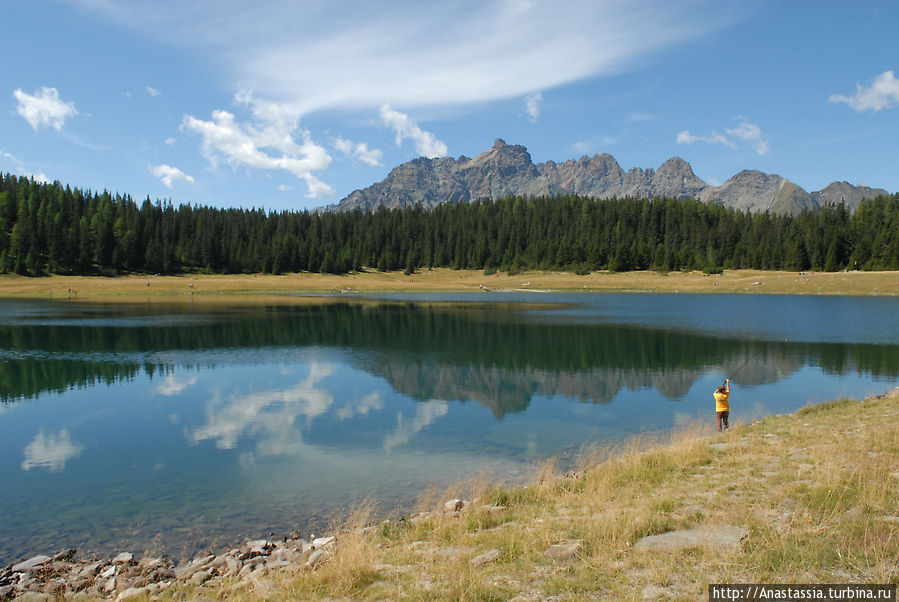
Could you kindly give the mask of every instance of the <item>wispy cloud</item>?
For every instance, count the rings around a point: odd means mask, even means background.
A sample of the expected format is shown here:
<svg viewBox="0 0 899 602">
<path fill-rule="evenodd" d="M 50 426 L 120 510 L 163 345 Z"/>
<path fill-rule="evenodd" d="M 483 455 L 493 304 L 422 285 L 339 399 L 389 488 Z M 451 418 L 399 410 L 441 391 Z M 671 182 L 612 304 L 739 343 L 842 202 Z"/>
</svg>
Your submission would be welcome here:
<svg viewBox="0 0 899 602">
<path fill-rule="evenodd" d="M 312 363 L 306 380 L 289 389 L 266 390 L 243 395 L 236 395 L 225 405 L 211 404 L 207 409 L 207 423 L 194 431 L 189 438 L 194 444 L 206 440 L 215 440 L 218 449 L 233 449 L 243 435 L 251 433 L 255 435 L 268 434 L 271 439 L 284 439 L 288 431 L 295 430 L 297 418 L 303 417 L 309 422 L 328 411 L 333 402 L 332 394 L 321 385 L 321 381 L 334 373 L 334 366 Z M 266 444 L 263 436 L 260 445 Z"/>
<path fill-rule="evenodd" d="M 0 159 L 12 165 L 11 169 L 6 170 L 21 176 L 33 178 L 37 183 L 49 183 L 50 181 L 48 177 L 42 172 L 35 172 L 27 168 L 25 163 L 10 153 L 0 150 Z"/>
<path fill-rule="evenodd" d="M 689 130 L 684 130 L 677 135 L 676 142 L 679 144 L 684 144 L 691 145 L 697 142 L 704 142 L 712 144 L 722 144 L 731 148 L 736 148 L 736 145 L 725 137 L 717 132 L 713 130 L 709 136 L 699 136 L 692 134 Z"/>
<path fill-rule="evenodd" d="M 542 100 L 542 92 L 538 91 L 528 94 L 525 98 L 525 108 L 528 118 L 531 122 L 536 123 L 540 114 L 540 107 Z"/>
<path fill-rule="evenodd" d="M 25 119 L 35 131 L 42 127 L 51 127 L 59 131 L 63 126 L 66 119 L 78 114 L 73 102 L 66 102 L 61 99 L 57 88 L 42 87 L 32 95 L 17 88 L 12 94 L 18 102 L 17 113 Z"/>
<path fill-rule="evenodd" d="M 423 130 L 407 115 L 391 108 L 387 103 L 381 107 L 380 113 L 383 122 L 394 130 L 396 137 L 396 145 L 401 145 L 404 139 L 412 139 L 415 145 L 416 150 L 420 155 L 433 158 L 446 155 L 448 151 L 447 146 L 431 133 Z"/>
<path fill-rule="evenodd" d="M 395 429 L 384 437 L 383 444 L 384 450 L 388 452 L 394 448 L 405 444 L 415 435 L 448 413 L 449 405 L 446 401 L 431 400 L 417 404 L 415 415 L 408 421 L 400 411 L 397 416 L 397 423 Z"/>
<path fill-rule="evenodd" d="M 654 121 L 658 119 L 658 115 L 650 113 L 642 112 L 631 112 L 627 117 L 627 123 L 639 123 L 643 122 Z"/>
<path fill-rule="evenodd" d="M 723 145 L 735 150 L 740 146 L 732 140 L 735 138 L 747 142 L 757 154 L 764 155 L 770 153 L 770 146 L 768 139 L 759 126 L 750 122 L 746 118 L 738 116 L 733 119 L 740 121 L 735 128 L 726 128 L 725 132 L 730 138 L 714 130 L 708 135 L 696 135 L 687 130 L 681 131 L 676 138 L 676 143 L 690 145 L 699 142 Z"/>
<path fill-rule="evenodd" d="M 78 0 L 145 35 L 197 51 L 217 62 L 236 86 L 251 83 L 259 96 L 296 103 L 301 113 L 331 108 L 377 108 L 385 103 L 406 108 L 476 102 L 519 97 L 572 82 L 622 72 L 646 57 L 724 27 L 741 17 L 739 4 L 706 0 L 663 2 L 656 0 L 572 0 L 561 10 L 553 1 L 467 0 L 449 3 L 386 1 L 363 6 L 351 0 L 298 4 L 283 0 L 259 0 L 250 5 L 238 0 L 224 0 L 214 3 L 185 3 L 174 0 L 135 0 L 125 3 L 106 0 Z"/>
<path fill-rule="evenodd" d="M 851 96 L 836 94 L 830 96 L 830 102 L 847 104 L 853 109 L 858 112 L 870 111 L 874 112 L 899 106 L 899 79 L 895 78 L 893 70 L 888 70 L 875 78 L 872 84 L 867 88 L 857 83 L 857 91 L 855 95 Z"/>
<path fill-rule="evenodd" d="M 155 97 L 160 96 L 161 92 L 157 89 L 154 88 L 150 86 L 146 86 L 145 90 L 150 96 Z"/>
<path fill-rule="evenodd" d="M 52 472 L 61 472 L 68 461 L 79 456 L 83 450 L 83 446 L 73 442 L 66 429 L 62 429 L 59 433 L 46 435 L 42 428 L 35 437 L 24 449 L 24 460 L 20 467 L 26 472 L 33 468 L 45 468 Z"/>
<path fill-rule="evenodd" d="M 332 140 L 335 148 L 346 156 L 351 156 L 371 166 L 376 166 L 381 165 L 382 151 L 378 149 L 369 149 L 367 143 L 362 142 L 356 143 L 341 137 L 337 137 Z"/>
<path fill-rule="evenodd" d="M 195 180 L 193 177 L 186 174 L 181 170 L 175 167 L 164 164 L 153 167 L 150 167 L 149 170 L 155 177 L 159 178 L 166 187 L 170 189 L 172 188 L 175 181 L 183 181 L 194 184 Z"/>
<path fill-rule="evenodd" d="M 174 396 L 179 394 L 188 388 L 191 387 L 197 383 L 198 377 L 194 375 L 180 381 L 174 374 L 168 374 L 164 379 L 155 389 L 156 393 L 166 396 Z"/>
<path fill-rule="evenodd" d="M 740 122 L 736 128 L 726 129 L 726 133 L 748 142 L 759 155 L 769 154 L 770 148 L 767 138 L 762 132 L 760 127 L 750 122 L 743 117 L 735 117 Z"/>
<path fill-rule="evenodd" d="M 571 145 L 572 150 L 583 155 L 597 152 L 618 143 L 618 138 L 610 136 L 602 136 L 595 139 L 579 141 L 576 142 Z"/>
<path fill-rule="evenodd" d="M 317 197 L 333 194 L 333 188 L 320 180 L 313 173 L 326 169 L 332 160 L 325 149 L 312 141 L 309 132 L 299 127 L 299 113 L 289 105 L 258 100 L 247 93 L 239 93 L 235 98 L 236 103 L 250 108 L 253 119 L 249 122 L 239 122 L 233 113 L 223 110 L 213 110 L 211 121 L 203 120 L 190 115 L 184 115 L 181 129 L 201 135 L 203 152 L 214 168 L 222 161 L 234 167 L 246 167 L 265 170 L 285 170 L 304 180 L 310 197 Z M 300 144 L 295 140 L 295 136 L 302 138 Z"/>
</svg>

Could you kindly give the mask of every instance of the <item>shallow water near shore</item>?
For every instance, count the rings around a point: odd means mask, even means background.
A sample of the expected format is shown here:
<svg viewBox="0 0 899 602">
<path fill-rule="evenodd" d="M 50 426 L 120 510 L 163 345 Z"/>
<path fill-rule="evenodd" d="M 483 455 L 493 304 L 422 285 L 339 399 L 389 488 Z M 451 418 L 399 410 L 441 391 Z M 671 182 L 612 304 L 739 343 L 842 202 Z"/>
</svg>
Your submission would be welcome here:
<svg viewBox="0 0 899 602">
<path fill-rule="evenodd" d="M 380 513 L 408 511 L 428 486 L 443 487 L 485 471 L 504 481 L 532 474 L 532 464 L 554 455 L 570 460 L 583 445 L 615 443 L 639 432 L 666 430 L 691 421 L 714 419 L 711 390 L 732 373 L 732 422 L 744 422 L 767 414 L 790 412 L 810 402 L 883 392 L 899 383 L 899 298 L 730 295 L 505 293 L 336 297 L 327 303 L 227 305 L 202 303 L 94 305 L 43 301 L 0 301 L 0 481 L 5 484 L 0 503 L 0 565 L 26 555 L 70 547 L 110 554 L 121 551 L 164 553 L 179 558 L 246 539 L 298 529 L 320 533 L 352 507 L 372 499 Z"/>
</svg>

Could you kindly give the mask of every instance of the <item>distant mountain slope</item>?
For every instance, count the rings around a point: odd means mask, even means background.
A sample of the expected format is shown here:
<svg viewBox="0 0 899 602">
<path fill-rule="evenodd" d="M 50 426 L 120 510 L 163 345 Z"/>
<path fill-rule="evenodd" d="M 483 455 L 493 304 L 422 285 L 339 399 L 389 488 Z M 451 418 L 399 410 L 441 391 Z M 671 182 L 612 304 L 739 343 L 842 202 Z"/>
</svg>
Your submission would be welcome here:
<svg viewBox="0 0 899 602">
<path fill-rule="evenodd" d="M 810 194 L 797 185 L 782 177 L 753 170 L 744 170 L 731 178 L 719 187 L 708 187 L 699 194 L 698 199 L 746 211 L 762 211 L 769 210 L 778 214 L 797 213 L 803 209 L 817 207 Z"/>
<path fill-rule="evenodd" d="M 678 157 L 669 159 L 656 170 L 635 168 L 625 171 L 610 154 L 601 154 L 558 163 L 551 161 L 535 165 L 526 148 L 497 139 L 492 147 L 474 158 L 418 158 L 394 168 L 385 179 L 364 189 L 355 191 L 335 205 L 325 208 L 332 211 L 373 210 L 379 207 L 395 208 L 419 204 L 427 208 L 446 202 L 463 202 L 482 199 L 496 199 L 508 196 L 550 196 L 572 194 L 603 199 L 629 197 L 697 198 L 703 201 L 749 211 L 770 211 L 781 214 L 796 213 L 806 208 L 813 209 L 827 203 L 845 201 L 853 211 L 863 199 L 889 193 L 884 190 L 852 185 L 845 182 L 834 183 L 822 190 L 811 194 L 781 176 L 753 170 L 742 171 L 720 186 L 711 186 L 695 175 L 689 163 Z"/>
<path fill-rule="evenodd" d="M 853 211 L 858 207 L 862 200 L 875 198 L 889 194 L 886 190 L 878 188 L 874 189 L 863 185 L 855 186 L 844 181 L 842 182 L 833 182 L 820 191 L 811 193 L 812 199 L 819 205 L 823 205 L 827 203 L 838 203 L 842 201 Z"/>
</svg>

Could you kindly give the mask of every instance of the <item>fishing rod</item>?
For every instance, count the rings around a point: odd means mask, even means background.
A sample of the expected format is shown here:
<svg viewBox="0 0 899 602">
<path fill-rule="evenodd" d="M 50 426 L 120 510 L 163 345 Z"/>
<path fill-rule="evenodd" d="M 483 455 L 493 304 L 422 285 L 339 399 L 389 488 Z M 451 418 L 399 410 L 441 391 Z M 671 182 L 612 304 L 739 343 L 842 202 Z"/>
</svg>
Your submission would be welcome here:
<svg viewBox="0 0 899 602">
<path fill-rule="evenodd" d="M 725 378 L 725 382 L 728 380 L 732 380 L 734 376 L 736 376 L 748 363 L 753 356 L 753 354 L 749 354 L 740 366 L 734 371 L 730 375 L 730 376 Z"/>
</svg>

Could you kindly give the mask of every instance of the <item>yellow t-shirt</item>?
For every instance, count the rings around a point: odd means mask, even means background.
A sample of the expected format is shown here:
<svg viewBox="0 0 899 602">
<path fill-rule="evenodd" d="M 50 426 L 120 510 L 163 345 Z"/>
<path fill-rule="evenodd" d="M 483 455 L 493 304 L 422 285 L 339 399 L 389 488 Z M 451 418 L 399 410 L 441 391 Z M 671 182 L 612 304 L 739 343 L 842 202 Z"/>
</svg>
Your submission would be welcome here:
<svg viewBox="0 0 899 602">
<path fill-rule="evenodd" d="M 720 393 L 715 390 L 714 396 L 716 404 L 716 412 L 729 411 L 729 404 L 728 400 L 729 396 L 729 392 L 724 392 Z"/>
</svg>

